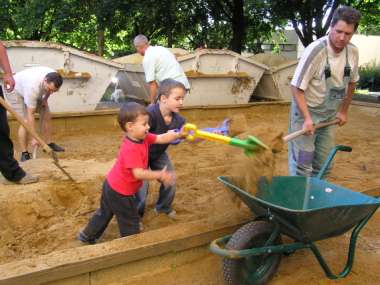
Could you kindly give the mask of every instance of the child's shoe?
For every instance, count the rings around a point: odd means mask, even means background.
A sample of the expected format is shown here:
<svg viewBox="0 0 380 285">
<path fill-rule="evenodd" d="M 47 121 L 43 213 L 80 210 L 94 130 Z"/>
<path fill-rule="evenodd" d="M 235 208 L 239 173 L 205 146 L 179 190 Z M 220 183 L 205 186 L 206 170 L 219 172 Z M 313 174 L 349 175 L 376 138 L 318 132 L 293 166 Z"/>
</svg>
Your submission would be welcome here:
<svg viewBox="0 0 380 285">
<path fill-rule="evenodd" d="M 77 236 L 77 239 L 81 242 L 87 244 L 94 244 L 98 241 L 95 239 L 89 239 L 87 235 L 82 231 L 80 231 Z"/>
<path fill-rule="evenodd" d="M 157 215 L 160 214 L 166 214 L 169 218 L 174 219 L 176 218 L 176 212 L 173 208 L 169 213 L 161 212 L 160 212 L 155 208 L 154 207 L 154 211 Z"/>
</svg>

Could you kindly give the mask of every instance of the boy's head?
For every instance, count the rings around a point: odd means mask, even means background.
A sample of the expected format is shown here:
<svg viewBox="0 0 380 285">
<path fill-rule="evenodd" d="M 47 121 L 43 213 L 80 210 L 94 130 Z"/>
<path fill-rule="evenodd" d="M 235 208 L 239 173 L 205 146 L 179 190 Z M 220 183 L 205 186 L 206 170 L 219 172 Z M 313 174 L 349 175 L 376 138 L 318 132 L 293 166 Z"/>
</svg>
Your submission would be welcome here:
<svg viewBox="0 0 380 285">
<path fill-rule="evenodd" d="M 160 105 L 172 112 L 178 113 L 182 107 L 183 105 L 184 98 L 186 93 L 186 89 L 184 85 L 180 82 L 177 81 L 173 79 L 166 79 L 159 83 L 160 84 L 158 92 L 159 101 Z"/>
<path fill-rule="evenodd" d="M 43 86 L 46 93 L 46 94 L 50 94 L 49 95 L 55 92 L 57 92 L 63 83 L 63 81 L 62 77 L 59 73 L 55 72 L 49 72 L 45 77 L 43 82 Z"/>
<path fill-rule="evenodd" d="M 118 118 L 118 122 L 122 130 L 124 131 L 133 138 L 138 139 L 144 139 L 147 134 L 149 130 L 149 116 L 147 110 L 146 112 L 146 107 L 134 102 L 128 102 L 130 103 L 123 104 L 119 111 Z"/>
</svg>

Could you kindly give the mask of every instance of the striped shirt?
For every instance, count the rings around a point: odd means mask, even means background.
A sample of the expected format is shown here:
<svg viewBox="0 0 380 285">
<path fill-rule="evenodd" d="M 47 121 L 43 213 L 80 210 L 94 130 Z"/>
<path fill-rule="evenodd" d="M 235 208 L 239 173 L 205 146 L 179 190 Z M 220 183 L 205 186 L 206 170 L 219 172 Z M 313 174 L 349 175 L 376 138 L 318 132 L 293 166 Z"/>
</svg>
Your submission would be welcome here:
<svg viewBox="0 0 380 285">
<path fill-rule="evenodd" d="M 339 53 L 335 53 L 331 47 L 327 35 L 311 43 L 304 51 L 297 67 L 291 83 L 291 85 L 296 87 L 304 91 L 307 105 L 311 107 L 315 107 L 323 103 L 326 95 L 326 85 L 324 71 L 327 62 L 326 59 L 327 54 L 331 69 L 331 76 L 334 86 L 343 86 L 343 81 L 344 69 L 346 62 L 346 51 L 345 49 L 348 48 L 348 61 L 351 68 L 350 82 L 356 82 L 359 80 L 358 67 L 358 49 L 353 44 L 349 43 L 347 47 Z M 327 41 L 327 53 L 326 50 L 325 44 Z"/>
</svg>

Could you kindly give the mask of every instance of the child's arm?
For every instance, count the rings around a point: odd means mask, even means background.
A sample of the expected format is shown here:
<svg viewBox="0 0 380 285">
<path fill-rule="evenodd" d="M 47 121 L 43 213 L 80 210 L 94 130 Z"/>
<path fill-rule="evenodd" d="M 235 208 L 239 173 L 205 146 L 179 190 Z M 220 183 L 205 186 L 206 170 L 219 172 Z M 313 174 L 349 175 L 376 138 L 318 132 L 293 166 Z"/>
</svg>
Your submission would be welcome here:
<svg viewBox="0 0 380 285">
<path fill-rule="evenodd" d="M 157 134 L 156 141 L 153 143 L 158 144 L 167 144 L 178 139 L 183 138 L 184 134 L 183 135 L 182 131 L 178 132 L 171 130 L 164 134 L 158 135 Z"/>
<path fill-rule="evenodd" d="M 172 172 L 168 172 L 165 166 L 162 170 L 158 171 L 154 171 L 141 168 L 134 168 L 133 167 L 132 172 L 135 178 L 141 180 L 159 180 L 166 186 L 173 185 L 175 182 L 175 176 Z"/>
</svg>

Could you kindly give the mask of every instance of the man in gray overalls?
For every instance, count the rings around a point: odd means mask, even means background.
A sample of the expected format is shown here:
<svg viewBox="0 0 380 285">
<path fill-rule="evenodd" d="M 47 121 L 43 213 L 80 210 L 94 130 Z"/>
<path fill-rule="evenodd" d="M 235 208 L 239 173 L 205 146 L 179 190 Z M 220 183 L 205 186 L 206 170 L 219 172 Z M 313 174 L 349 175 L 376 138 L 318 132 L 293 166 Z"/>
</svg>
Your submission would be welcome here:
<svg viewBox="0 0 380 285">
<path fill-rule="evenodd" d="M 338 118 L 340 127 L 347 122 L 347 114 L 354 92 L 356 83 L 359 79 L 358 70 L 358 50 L 350 41 L 359 24 L 360 18 L 360 12 L 350 7 L 342 6 L 335 11 L 331 22 L 329 34 L 313 42 L 306 48 L 298 65 L 291 83 L 293 98 L 291 106 L 289 131 L 293 132 L 302 129 L 306 130 L 307 134 L 289 142 L 289 169 L 290 175 L 300 175 L 304 176 L 317 175 L 330 149 L 334 146 L 335 126 L 331 126 L 319 129 L 314 129 L 314 124 L 328 121 Z"/>
</svg>

